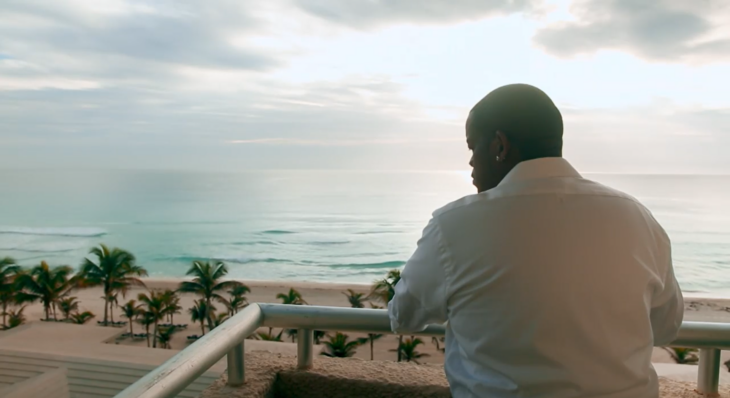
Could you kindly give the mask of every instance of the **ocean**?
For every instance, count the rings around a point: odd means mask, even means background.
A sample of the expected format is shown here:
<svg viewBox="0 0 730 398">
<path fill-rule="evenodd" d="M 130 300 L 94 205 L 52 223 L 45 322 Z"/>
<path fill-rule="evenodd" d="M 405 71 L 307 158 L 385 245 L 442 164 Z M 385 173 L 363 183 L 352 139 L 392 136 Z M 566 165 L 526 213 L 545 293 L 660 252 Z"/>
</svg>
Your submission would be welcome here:
<svg viewBox="0 0 730 398">
<path fill-rule="evenodd" d="M 194 259 L 220 259 L 229 265 L 231 277 L 246 279 L 370 283 L 391 268 L 401 267 L 415 248 L 416 242 L 432 211 L 462 196 L 475 192 L 467 172 L 362 172 L 340 171 L 280 171 L 225 173 L 158 171 L 4 171 L 0 171 L 0 256 L 11 256 L 27 267 L 46 259 L 51 265 L 78 265 L 91 247 L 99 243 L 130 250 L 153 277 L 180 277 Z M 673 241 L 673 258 L 678 278 L 684 291 L 730 296 L 730 176 L 623 175 L 585 174 L 590 178 L 627 192 L 640 199 L 663 225 Z"/>
</svg>

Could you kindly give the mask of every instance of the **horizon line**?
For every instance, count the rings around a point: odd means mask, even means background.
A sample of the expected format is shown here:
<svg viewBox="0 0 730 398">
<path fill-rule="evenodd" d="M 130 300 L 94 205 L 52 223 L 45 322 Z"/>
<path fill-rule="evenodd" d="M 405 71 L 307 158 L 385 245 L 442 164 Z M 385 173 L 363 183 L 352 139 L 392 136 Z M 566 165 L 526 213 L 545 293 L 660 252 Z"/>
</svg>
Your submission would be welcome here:
<svg viewBox="0 0 730 398">
<path fill-rule="evenodd" d="M 36 172 L 51 171 L 55 172 L 72 171 L 95 171 L 99 172 L 110 171 L 149 172 L 190 172 L 213 173 L 255 173 L 278 172 L 318 172 L 341 173 L 349 172 L 354 173 L 467 173 L 471 171 L 467 169 L 437 169 L 433 170 L 425 169 L 421 170 L 407 169 L 352 169 L 318 168 L 305 168 L 297 169 L 291 168 L 269 169 L 241 169 L 227 170 L 205 169 L 173 168 L 125 168 L 121 167 L 113 168 L 92 168 L 84 167 L 52 168 L 48 167 L 32 168 L 8 168 L 0 167 L 0 172 L 25 172 L 29 171 Z M 608 171 L 578 171 L 582 174 L 591 175 L 625 175 L 648 176 L 730 176 L 730 173 L 705 173 L 693 172 L 689 173 L 655 172 L 630 172 Z"/>
</svg>

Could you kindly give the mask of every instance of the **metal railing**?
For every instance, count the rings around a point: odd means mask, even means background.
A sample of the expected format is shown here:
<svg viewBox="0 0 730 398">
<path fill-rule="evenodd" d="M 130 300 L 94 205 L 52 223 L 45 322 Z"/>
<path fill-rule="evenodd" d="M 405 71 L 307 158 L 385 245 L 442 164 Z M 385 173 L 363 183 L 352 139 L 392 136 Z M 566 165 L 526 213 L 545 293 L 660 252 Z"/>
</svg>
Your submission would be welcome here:
<svg viewBox="0 0 730 398">
<path fill-rule="evenodd" d="M 386 310 L 270 304 L 252 304 L 216 328 L 117 395 L 116 398 L 173 398 L 223 357 L 227 355 L 228 385 L 239 386 L 244 383 L 244 340 L 260 327 L 297 329 L 297 362 L 300 369 L 312 368 L 314 352 L 313 330 L 350 331 L 369 333 L 391 333 L 390 322 Z M 698 372 L 698 392 L 709 394 L 716 393 L 718 389 L 720 365 L 720 349 L 730 349 L 730 324 L 698 322 L 684 322 L 675 341 L 670 345 L 675 346 L 700 349 L 700 358 Z M 443 336 L 446 328 L 442 325 L 430 325 L 425 331 L 413 335 Z"/>
</svg>

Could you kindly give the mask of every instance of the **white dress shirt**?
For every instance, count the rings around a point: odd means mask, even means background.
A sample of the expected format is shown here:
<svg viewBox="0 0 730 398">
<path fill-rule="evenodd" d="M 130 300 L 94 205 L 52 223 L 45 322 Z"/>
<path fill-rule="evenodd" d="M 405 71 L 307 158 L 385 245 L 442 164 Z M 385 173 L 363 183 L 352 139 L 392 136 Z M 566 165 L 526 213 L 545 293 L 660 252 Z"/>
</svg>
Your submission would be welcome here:
<svg viewBox="0 0 730 398">
<path fill-rule="evenodd" d="M 445 369 L 454 397 L 658 398 L 658 378 L 650 362 L 653 346 L 669 344 L 675 337 L 683 317 L 683 299 L 673 271 L 669 238 L 648 210 L 633 197 L 584 178 L 563 158 L 545 158 L 519 163 L 495 189 L 460 199 L 435 212 L 406 267 L 388 307 L 393 331 L 402 335 L 422 330 L 427 324 L 447 322 Z"/>
</svg>

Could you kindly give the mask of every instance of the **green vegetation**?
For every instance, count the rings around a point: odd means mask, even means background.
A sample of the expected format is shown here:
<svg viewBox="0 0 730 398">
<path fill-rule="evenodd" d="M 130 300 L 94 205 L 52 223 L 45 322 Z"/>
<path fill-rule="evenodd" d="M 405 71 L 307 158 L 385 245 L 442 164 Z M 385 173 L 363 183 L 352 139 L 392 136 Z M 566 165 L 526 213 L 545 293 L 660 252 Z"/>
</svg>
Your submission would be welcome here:
<svg viewBox="0 0 730 398">
<path fill-rule="evenodd" d="M 9 257 L 4 258 L 0 258 L 0 304 L 2 307 L 2 328 L 8 328 L 7 319 L 9 314 L 8 307 L 16 303 L 16 299 L 15 297 L 16 289 L 15 277 L 22 269 L 16 264 L 15 260 Z M 20 310 L 22 316 L 22 309 Z"/>
<path fill-rule="evenodd" d="M 343 293 L 347 298 L 352 308 L 364 308 L 364 303 L 367 299 L 364 293 L 359 293 L 355 292 L 351 289 L 347 289 L 347 291 Z"/>
<path fill-rule="evenodd" d="M 206 331 L 205 327 L 206 323 L 209 318 L 210 313 L 215 311 L 215 307 L 209 306 L 204 299 L 194 301 L 194 306 L 187 310 L 190 316 L 193 323 L 200 322 L 201 327 L 202 335 L 205 335 Z"/>
<path fill-rule="evenodd" d="M 257 340 L 268 341 L 283 342 L 282 338 L 283 330 L 282 330 L 276 335 L 274 335 L 270 330 L 267 334 L 267 332 L 258 332 L 251 337 L 254 337 L 252 338 Z"/>
<path fill-rule="evenodd" d="M 144 316 L 152 320 L 153 330 L 152 348 L 157 348 L 158 324 L 167 314 L 167 308 L 165 305 L 165 294 L 161 292 L 152 291 L 147 294 L 143 293 L 138 294 L 138 299 L 145 307 L 145 312 Z"/>
<path fill-rule="evenodd" d="M 370 300 L 382 302 L 386 307 L 395 294 L 395 287 L 401 278 L 401 272 L 397 269 L 393 269 L 388 272 L 385 278 L 375 281 L 372 286 L 370 295 L 369 296 Z M 403 354 L 401 350 L 403 346 L 403 337 L 401 334 L 398 338 L 398 348 L 393 351 L 397 351 L 397 361 L 400 362 L 403 360 Z M 380 308 L 374 306 L 372 308 Z"/>
<path fill-rule="evenodd" d="M 391 350 L 390 351 L 394 352 L 398 351 L 404 361 L 409 362 L 413 362 L 419 364 L 418 359 L 430 356 L 427 354 L 420 353 L 416 350 L 419 345 L 424 345 L 425 343 L 419 338 L 415 338 L 411 337 L 404 340 L 406 341 L 399 342 L 399 348 Z"/>
<path fill-rule="evenodd" d="M 397 269 L 393 269 L 388 272 L 385 278 L 374 282 L 369 297 L 372 300 L 382 302 L 386 307 L 395 294 L 395 287 L 401 278 L 401 272 Z"/>
<path fill-rule="evenodd" d="M 79 306 L 79 302 L 75 296 L 67 296 L 69 297 L 64 297 L 59 300 L 58 306 L 64 317 L 64 321 L 68 321 L 73 313 L 78 312 Z"/>
<path fill-rule="evenodd" d="M 670 355 L 674 361 L 678 364 L 697 364 L 699 360 L 698 353 L 697 349 L 690 348 L 670 347 L 663 347 Z"/>
<path fill-rule="evenodd" d="M 135 300 L 130 300 L 125 304 L 121 307 L 122 315 L 128 319 L 130 330 L 130 336 L 134 336 L 133 324 L 139 316 L 143 314 L 144 310 L 142 305 L 137 303 Z"/>
<path fill-rule="evenodd" d="M 60 266 L 51 268 L 44 260 L 39 265 L 27 271 L 20 271 L 15 278 L 16 287 L 18 290 L 15 294 L 16 303 L 33 303 L 39 301 L 43 304 L 45 316 L 45 320 L 50 320 L 52 314 L 55 321 L 57 303 L 73 289 L 78 281 L 77 277 L 72 277 L 72 268 L 68 266 Z"/>
<path fill-rule="evenodd" d="M 71 315 L 71 319 L 73 323 L 78 324 L 84 324 L 95 317 L 95 316 L 92 312 L 88 311 L 87 311 L 80 313 L 78 311 L 72 314 Z"/>
<path fill-rule="evenodd" d="M 141 293 L 121 306 L 116 306 L 119 295 L 124 297 L 134 285 L 147 288 L 141 278 L 148 275 L 147 271 L 136 263 L 135 257 L 129 251 L 100 244 L 90 250 L 90 258 L 84 259 L 77 274 L 68 266 L 51 267 L 44 261 L 29 269 L 21 268 L 12 257 L 0 258 L 0 304 L 2 308 L 2 329 L 20 326 L 26 321 L 24 304 L 40 302 L 44 310 L 44 320 L 57 320 L 60 311 L 63 321 L 76 324 L 85 324 L 95 317 L 93 313 L 81 310 L 78 298 L 69 294 L 77 289 L 102 286 L 104 305 L 104 319 L 98 324 L 118 326 L 125 323 L 114 322 L 114 307 L 119 307 L 121 315 L 129 322 L 129 338 L 147 338 L 147 346 L 169 349 L 173 334 L 188 325 L 174 325 L 174 317 L 183 311 L 178 293 L 191 293 L 199 296 L 187 311 L 194 323 L 199 323 L 202 335 L 223 323 L 249 305 L 246 296 L 252 290 L 244 284 L 224 279 L 228 272 L 226 265 L 219 261 L 194 261 L 186 273 L 192 280 L 182 282 L 177 290 L 153 290 Z M 343 293 L 352 308 L 365 308 L 367 303 L 372 308 L 383 308 L 373 303 L 388 304 L 395 294 L 395 286 L 400 279 L 400 271 L 396 269 L 388 272 L 385 278 L 373 282 L 369 295 L 349 289 Z M 314 340 L 318 345 L 324 337 L 325 349 L 321 355 L 336 357 L 351 357 L 359 345 L 370 344 L 370 359 L 374 360 L 374 343 L 384 334 L 368 334 L 368 337 L 350 341 L 349 336 L 340 332 L 328 336 L 324 331 L 314 330 Z M 417 352 L 417 348 L 424 341 L 412 337 L 404 341 L 404 336 L 399 336 L 398 353 L 398 360 L 417 362 L 428 355 Z M 291 287 L 288 292 L 276 294 L 276 298 L 286 305 L 308 305 L 301 293 Z M 297 330 L 280 330 L 276 335 L 270 328 L 268 332 L 258 332 L 250 338 L 281 342 L 284 332 L 295 342 Z M 678 348 L 667 348 L 677 363 L 696 363 L 696 351 Z M 145 328 L 145 335 L 134 335 L 135 322 Z M 433 338 L 432 342 L 443 352 L 443 339 Z M 226 311 L 217 312 L 214 302 L 222 303 Z M 192 340 L 198 336 L 188 336 Z"/>
<path fill-rule="evenodd" d="M 324 342 L 325 348 L 321 353 L 321 355 L 329 357 L 338 357 L 342 358 L 354 356 L 356 349 L 360 344 L 358 341 L 348 341 L 349 336 L 338 331 L 334 336 L 328 336 L 328 340 Z"/>
<path fill-rule="evenodd" d="M 221 302 L 227 301 L 220 293 L 232 290 L 242 285 L 241 283 L 234 281 L 224 281 L 220 280 L 229 272 L 226 266 L 222 261 L 208 262 L 194 261 L 192 265 L 186 273 L 186 275 L 194 277 L 192 281 L 186 281 L 181 283 L 178 292 L 198 294 L 205 303 L 206 313 L 205 315 L 209 330 L 215 327 L 211 309 L 213 309 L 212 302 L 214 300 Z"/>
<path fill-rule="evenodd" d="M 276 298 L 282 301 L 282 304 L 291 305 L 306 305 L 308 304 L 303 298 L 301 294 L 294 288 L 290 288 L 289 293 L 281 293 L 276 296 Z"/>
<path fill-rule="evenodd" d="M 228 291 L 229 297 L 228 299 L 221 299 L 220 301 L 227 309 L 230 316 L 234 315 L 249 304 L 245 295 L 251 292 L 250 288 L 242 283 Z"/>
<path fill-rule="evenodd" d="M 96 257 L 95 262 L 88 258 L 82 263 L 80 274 L 83 278 L 83 286 L 87 287 L 98 286 L 103 286 L 103 291 L 105 303 L 103 324 L 108 325 L 108 314 L 113 308 L 117 301 L 117 293 L 121 293 L 123 297 L 131 286 L 145 286 L 140 278 L 149 275 L 145 269 L 137 265 L 135 257 L 128 251 L 117 248 L 109 249 L 106 245 L 102 244 L 91 249 L 89 254 Z"/>
</svg>

